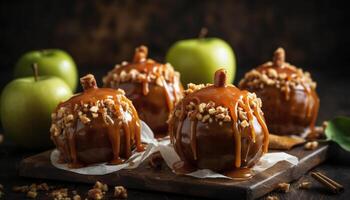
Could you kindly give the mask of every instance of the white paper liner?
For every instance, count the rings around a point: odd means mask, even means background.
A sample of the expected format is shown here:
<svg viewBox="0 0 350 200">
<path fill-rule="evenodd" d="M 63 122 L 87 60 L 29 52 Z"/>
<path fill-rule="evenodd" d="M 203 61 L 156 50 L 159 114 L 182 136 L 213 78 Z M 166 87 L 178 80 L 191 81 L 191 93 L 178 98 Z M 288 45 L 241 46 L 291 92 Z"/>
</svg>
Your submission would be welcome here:
<svg viewBox="0 0 350 200">
<path fill-rule="evenodd" d="M 173 164 L 181 160 L 170 143 L 169 137 L 166 137 L 160 140 L 156 140 L 152 131 L 145 123 L 141 121 L 141 139 L 143 143 L 148 143 L 145 152 L 138 152 L 134 151 L 133 154 L 125 163 L 117 165 L 109 165 L 106 163 L 102 163 L 90 165 L 86 167 L 75 169 L 68 168 L 67 164 L 60 164 L 58 161 L 59 155 L 59 151 L 56 149 L 52 152 L 50 158 L 53 165 L 57 168 L 73 172 L 80 174 L 89 175 L 103 175 L 118 171 L 122 169 L 132 169 L 136 168 L 153 153 L 159 151 L 164 159 L 164 160 L 169 168 L 173 169 Z M 252 169 L 254 174 L 261 172 L 271 167 L 277 163 L 281 161 L 286 161 L 293 165 L 297 165 L 299 161 L 297 157 L 291 155 L 283 152 L 277 152 L 275 153 L 268 153 L 264 154 L 256 165 Z M 186 175 L 198 178 L 220 178 L 231 179 L 231 178 L 210 170 L 208 169 L 203 169 L 192 172 Z"/>
</svg>

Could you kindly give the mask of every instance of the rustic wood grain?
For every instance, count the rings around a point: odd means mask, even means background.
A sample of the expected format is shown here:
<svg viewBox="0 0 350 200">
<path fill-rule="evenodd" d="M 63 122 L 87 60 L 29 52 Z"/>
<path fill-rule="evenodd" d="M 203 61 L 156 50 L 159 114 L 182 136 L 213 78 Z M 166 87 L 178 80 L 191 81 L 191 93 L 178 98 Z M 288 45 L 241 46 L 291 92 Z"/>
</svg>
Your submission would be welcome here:
<svg viewBox="0 0 350 200">
<path fill-rule="evenodd" d="M 129 188 L 166 192 L 203 197 L 226 199 L 231 198 L 233 195 L 239 199 L 254 199 L 262 196 L 270 192 L 275 189 L 278 183 L 283 182 L 290 182 L 297 179 L 309 170 L 326 160 L 327 156 L 328 145 L 322 145 L 313 151 L 305 151 L 302 146 L 297 147 L 289 151 L 289 153 L 298 157 L 300 161 L 298 165 L 293 167 L 288 163 L 284 161 L 279 163 L 267 170 L 256 175 L 250 180 L 241 182 L 222 179 L 197 179 L 186 176 L 177 176 L 171 172 L 169 168 L 165 167 L 159 171 L 149 167 L 146 161 L 136 169 L 132 170 L 122 170 L 118 172 L 100 176 L 86 175 L 82 175 L 58 169 L 50 164 L 49 157 L 51 151 L 47 151 L 27 158 L 22 161 L 19 168 L 19 175 L 25 177 L 48 179 L 73 182 L 92 183 L 99 180 L 111 185 L 121 184 Z"/>
</svg>

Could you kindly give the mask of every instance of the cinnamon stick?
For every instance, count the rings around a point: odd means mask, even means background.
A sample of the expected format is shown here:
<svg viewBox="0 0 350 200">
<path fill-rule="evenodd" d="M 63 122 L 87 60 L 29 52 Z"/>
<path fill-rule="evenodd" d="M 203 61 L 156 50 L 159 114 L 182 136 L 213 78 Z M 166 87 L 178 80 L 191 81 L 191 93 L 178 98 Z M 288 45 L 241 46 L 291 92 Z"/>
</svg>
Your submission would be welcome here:
<svg viewBox="0 0 350 200">
<path fill-rule="evenodd" d="M 329 189 L 334 193 L 336 194 L 342 192 L 344 189 L 344 187 L 340 184 L 333 180 L 328 177 L 320 172 L 312 172 L 311 175 L 314 178 L 320 183 Z"/>
</svg>

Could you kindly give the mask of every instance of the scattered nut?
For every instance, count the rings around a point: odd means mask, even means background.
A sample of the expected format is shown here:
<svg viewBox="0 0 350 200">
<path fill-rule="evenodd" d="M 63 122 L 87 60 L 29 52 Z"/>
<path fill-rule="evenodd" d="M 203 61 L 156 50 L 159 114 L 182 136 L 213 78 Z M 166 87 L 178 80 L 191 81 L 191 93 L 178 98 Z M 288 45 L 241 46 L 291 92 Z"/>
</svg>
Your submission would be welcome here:
<svg viewBox="0 0 350 200">
<path fill-rule="evenodd" d="M 103 194 L 101 189 L 95 188 L 91 189 L 88 191 L 88 197 L 94 200 L 101 200 L 103 198 Z"/>
<path fill-rule="evenodd" d="M 107 192 L 108 190 L 108 185 L 100 182 L 101 181 L 96 181 L 95 185 L 94 186 L 95 189 L 99 189 L 103 191 L 103 192 Z"/>
<path fill-rule="evenodd" d="M 66 188 L 62 188 L 60 189 L 59 189 L 52 191 L 50 195 L 56 200 L 62 200 L 66 198 L 67 196 L 68 198 L 68 189 Z"/>
<path fill-rule="evenodd" d="M 300 183 L 298 187 L 300 189 L 307 189 L 311 188 L 312 183 L 309 181 L 304 181 Z"/>
<path fill-rule="evenodd" d="M 279 183 L 278 186 L 278 190 L 286 193 L 289 192 L 290 188 L 290 184 L 288 183 Z"/>
<path fill-rule="evenodd" d="M 29 186 L 25 185 L 26 186 L 14 186 L 12 189 L 13 192 L 17 192 L 24 193 L 29 191 Z"/>
<path fill-rule="evenodd" d="M 127 199 L 128 196 L 126 188 L 125 188 L 122 186 L 116 186 L 114 189 L 114 197 L 118 198 L 119 199 Z"/>
<path fill-rule="evenodd" d="M 73 196 L 73 200 L 81 200 L 81 199 L 80 195 L 77 195 L 77 194 Z"/>
<path fill-rule="evenodd" d="M 26 195 L 28 198 L 35 199 L 37 197 L 38 193 L 35 191 L 28 191 Z"/>
<path fill-rule="evenodd" d="M 318 142 L 316 141 L 310 141 L 312 142 L 308 142 L 304 145 L 304 149 L 309 150 L 313 150 L 317 148 L 318 146 Z"/>
</svg>

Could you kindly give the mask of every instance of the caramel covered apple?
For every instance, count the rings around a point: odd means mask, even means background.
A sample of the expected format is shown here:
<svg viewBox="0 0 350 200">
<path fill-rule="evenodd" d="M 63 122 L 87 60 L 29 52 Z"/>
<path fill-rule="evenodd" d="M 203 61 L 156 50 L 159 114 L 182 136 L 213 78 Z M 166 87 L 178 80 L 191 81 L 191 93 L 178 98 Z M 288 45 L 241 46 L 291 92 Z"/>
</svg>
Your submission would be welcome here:
<svg viewBox="0 0 350 200">
<path fill-rule="evenodd" d="M 279 47 L 274 53 L 273 60 L 272 62 L 268 62 L 256 68 L 245 74 L 245 77 L 240 81 L 239 86 L 241 88 L 256 93 L 258 97 L 262 99 L 263 103 L 263 110 L 265 114 L 265 118 L 271 133 L 282 135 L 288 135 L 292 134 L 299 135 L 309 132 L 314 132 L 315 123 L 317 118 L 319 106 L 319 99 L 315 90 L 316 88 L 316 84 L 311 78 L 309 73 L 286 62 L 285 61 L 285 50 Z"/>
<path fill-rule="evenodd" d="M 268 149 L 268 139 L 269 133 L 264 120 L 263 113 L 261 110 L 261 100 L 256 95 L 245 90 L 241 90 L 230 84 L 226 84 L 226 71 L 220 69 L 215 74 L 214 84 L 200 85 L 189 84 L 184 97 L 176 106 L 169 119 L 169 130 L 171 141 L 182 162 L 174 166 L 175 170 L 181 171 L 189 166 L 195 169 L 210 169 L 216 171 L 233 171 L 252 167 Z"/>
<path fill-rule="evenodd" d="M 146 46 L 141 46 L 136 49 L 133 61 L 129 63 L 125 61 L 118 65 L 112 70 L 103 79 L 104 86 L 112 88 L 118 88 L 122 89 L 126 92 L 126 96 L 132 101 L 141 119 L 147 123 L 156 134 L 156 136 L 167 131 L 167 126 L 166 122 L 169 116 L 169 113 L 173 110 L 174 106 L 182 97 L 182 86 L 180 82 L 180 74 L 174 70 L 170 63 L 164 64 L 159 63 L 151 59 L 147 58 L 148 50 Z"/>
<path fill-rule="evenodd" d="M 144 150 L 141 143 L 140 128 L 140 122 L 136 111 L 130 100 L 125 97 L 123 90 L 116 90 L 108 88 L 97 88 L 96 82 L 94 76 L 90 74 L 80 79 L 84 92 L 75 95 L 68 100 L 59 104 L 56 109 L 52 114 L 51 138 L 59 151 L 61 161 L 67 163 L 73 168 L 83 166 L 87 164 L 103 162 L 109 162 L 115 164 L 121 163 L 132 155 L 132 151 L 135 147 L 138 152 Z"/>
</svg>

